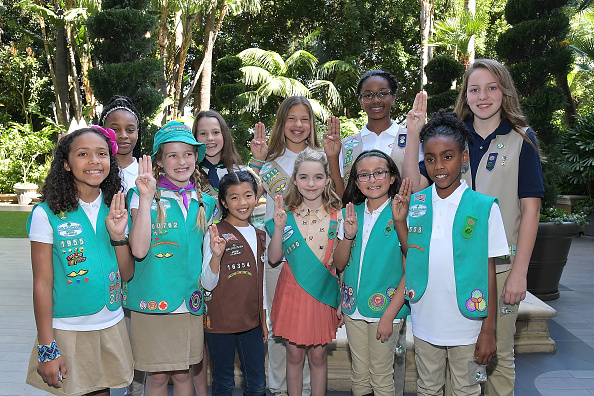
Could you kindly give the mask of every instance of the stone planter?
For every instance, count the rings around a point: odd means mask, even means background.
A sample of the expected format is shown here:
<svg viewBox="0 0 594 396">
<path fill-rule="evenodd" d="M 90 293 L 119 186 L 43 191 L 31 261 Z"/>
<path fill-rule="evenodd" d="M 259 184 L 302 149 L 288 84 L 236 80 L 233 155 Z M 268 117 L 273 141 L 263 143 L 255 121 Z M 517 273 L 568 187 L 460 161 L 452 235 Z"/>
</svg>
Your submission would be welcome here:
<svg viewBox="0 0 594 396">
<path fill-rule="evenodd" d="M 18 183 L 14 185 L 14 190 L 17 195 L 18 199 L 18 204 L 27 205 L 31 203 L 33 199 L 37 197 L 37 191 L 38 185 L 31 183 Z"/>
<path fill-rule="evenodd" d="M 548 222 L 540 222 L 536 240 L 530 262 L 527 277 L 527 284 L 528 290 L 543 301 L 553 300 L 559 298 L 558 286 L 568 255 L 573 237 L 577 236 L 580 230 L 580 226 L 572 222 L 565 222 L 561 224 L 556 224 Z"/>
</svg>

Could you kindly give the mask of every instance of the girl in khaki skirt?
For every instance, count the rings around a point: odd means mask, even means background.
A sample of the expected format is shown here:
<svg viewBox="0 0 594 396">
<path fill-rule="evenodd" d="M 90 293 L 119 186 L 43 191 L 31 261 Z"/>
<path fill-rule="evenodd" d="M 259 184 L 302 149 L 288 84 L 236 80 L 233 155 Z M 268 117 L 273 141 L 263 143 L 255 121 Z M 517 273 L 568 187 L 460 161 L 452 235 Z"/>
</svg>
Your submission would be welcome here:
<svg viewBox="0 0 594 396">
<path fill-rule="evenodd" d="M 201 192 L 196 165 L 201 161 L 206 150 L 205 145 L 196 141 L 189 128 L 180 122 L 173 121 L 167 124 L 156 133 L 154 140 L 153 156 L 154 164 L 147 155 L 139 163 L 139 176 L 136 182 L 137 187 L 130 190 L 128 197 L 132 220 L 130 235 L 130 246 L 136 261 L 133 278 L 124 286 L 124 306 L 132 311 L 130 329 L 130 337 L 136 369 L 147 372 L 145 395 L 167 395 L 167 385 L 169 377 L 173 377 L 174 395 L 193 395 L 193 385 L 189 367 L 202 361 L 204 340 L 202 315 L 203 309 L 203 295 L 199 287 L 202 259 L 202 246 L 207 223 L 214 211 L 215 199 Z"/>
<path fill-rule="evenodd" d="M 30 239 L 34 286 L 33 292 L 34 310 L 38 335 L 29 364 L 27 383 L 35 387 L 57 395 L 109 395 L 109 388 L 123 388 L 131 382 L 133 360 L 120 299 L 120 280 L 132 277 L 133 261 L 124 232 L 127 222 L 124 197 L 122 192 L 118 166 L 114 156 L 117 151 L 114 131 L 97 127 L 76 130 L 59 141 L 49 173 L 42 191 L 41 203 L 35 206 L 27 224 Z"/>
</svg>

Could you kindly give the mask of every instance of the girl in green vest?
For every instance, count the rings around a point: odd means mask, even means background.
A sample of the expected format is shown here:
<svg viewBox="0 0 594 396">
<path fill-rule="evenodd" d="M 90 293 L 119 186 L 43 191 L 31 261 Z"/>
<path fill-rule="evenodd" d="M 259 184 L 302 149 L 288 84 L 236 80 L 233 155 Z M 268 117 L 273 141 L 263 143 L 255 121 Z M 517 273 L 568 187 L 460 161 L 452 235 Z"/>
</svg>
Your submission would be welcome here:
<svg viewBox="0 0 594 396">
<path fill-rule="evenodd" d="M 312 396 L 322 396 L 326 393 L 327 373 L 327 344 L 335 338 L 338 324 L 337 309 L 340 303 L 338 282 L 332 262 L 332 257 L 339 223 L 342 219 L 340 199 L 334 191 L 328 163 L 323 153 L 308 148 L 297 155 L 286 198 L 286 213 L 281 194 L 275 197 L 275 210 L 273 218 L 265 224 L 271 236 L 268 261 L 275 263 L 286 257 L 288 265 L 283 266 L 278 281 L 271 313 L 274 334 L 286 340 L 287 349 L 286 366 L 287 387 L 289 395 L 301 395 L 306 349 L 309 360 Z"/>
<path fill-rule="evenodd" d="M 173 120 L 164 126 L 155 135 L 153 149 L 154 163 L 145 155 L 139 164 L 139 176 L 136 182 L 137 187 L 130 190 L 128 196 L 131 215 L 130 247 L 137 260 L 133 276 L 124 289 L 124 306 L 132 310 L 130 332 L 130 337 L 136 368 L 147 372 L 146 394 L 166 396 L 168 379 L 172 375 L 175 395 L 192 395 L 193 387 L 189 367 L 200 362 L 203 357 L 203 294 L 199 287 L 199 277 L 201 270 L 203 237 L 207 224 L 214 211 L 215 203 L 213 198 L 201 192 L 196 164 L 204 157 L 205 146 L 195 140 L 189 127 Z"/>
<path fill-rule="evenodd" d="M 62 138 L 58 143 L 49 173 L 42 188 L 41 203 L 35 206 L 27 224 L 30 239 L 33 274 L 33 300 L 38 337 L 29 364 L 27 383 L 35 387 L 58 395 L 89 394 L 109 396 L 109 388 L 122 388 L 132 381 L 132 355 L 120 300 L 121 280 L 131 279 L 133 262 L 125 232 L 127 218 L 118 167 L 114 154 L 118 151 L 113 130 L 94 127 L 78 130 Z"/>
<path fill-rule="evenodd" d="M 398 169 L 390 156 L 379 150 L 370 150 L 360 154 L 354 162 L 343 199 L 346 204 L 344 215 L 345 220 L 338 236 L 340 240 L 334 256 L 336 268 L 343 272 L 342 298 L 342 308 L 352 360 L 352 394 L 359 396 L 371 394 L 380 395 L 394 395 L 395 390 L 393 377 L 395 353 L 397 348 L 399 331 L 409 311 L 404 304 L 403 292 L 404 284 L 402 255 L 394 228 L 392 199 L 397 194 L 401 179 Z"/>
<path fill-rule="evenodd" d="M 415 343 L 415 358 L 418 371 L 417 391 L 419 395 L 439 395 L 445 386 L 446 360 L 451 379 L 452 395 L 481 395 L 480 383 L 487 379 L 484 365 L 493 358 L 496 350 L 495 329 L 497 310 L 497 294 L 495 274 L 495 258 L 509 253 L 503 222 L 496 198 L 474 192 L 461 177 L 462 168 L 468 161 L 467 141 L 470 134 L 464 123 L 453 114 L 441 110 L 433 115 L 420 134 L 424 155 L 425 166 L 433 185 L 415 194 L 410 198 L 413 184 L 407 179 L 407 190 L 397 197 L 394 206 L 400 209 L 394 219 L 400 242 L 407 257 L 405 295 L 410 302 L 412 326 Z"/>
</svg>

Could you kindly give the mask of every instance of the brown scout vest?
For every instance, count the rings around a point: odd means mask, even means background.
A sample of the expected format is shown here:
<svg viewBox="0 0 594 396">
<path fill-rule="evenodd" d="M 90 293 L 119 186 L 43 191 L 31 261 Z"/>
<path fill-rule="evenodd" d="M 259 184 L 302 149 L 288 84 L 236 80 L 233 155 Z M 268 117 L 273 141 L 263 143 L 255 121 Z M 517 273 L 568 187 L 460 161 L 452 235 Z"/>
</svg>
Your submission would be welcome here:
<svg viewBox="0 0 594 396">
<path fill-rule="evenodd" d="M 357 157 L 362 153 L 362 139 L 361 132 L 345 138 L 342 142 L 342 154 L 344 178 L 346 184 L 348 180 L 352 166 Z M 401 175 L 402 175 L 402 167 L 406 146 L 406 138 L 407 130 L 399 125 L 397 135 L 393 144 L 390 156 L 394 161 Z"/>
<path fill-rule="evenodd" d="M 518 193 L 519 158 L 524 140 L 520 134 L 510 129 L 510 132 L 504 135 L 498 135 L 490 142 L 488 150 L 483 156 L 477 169 L 474 190 L 498 199 L 511 256 L 495 259 L 497 274 L 511 269 L 515 255 L 521 215 Z M 468 163 L 462 170 L 462 176 L 472 188 L 471 171 Z M 524 134 L 528 128 L 523 128 Z"/>
<path fill-rule="evenodd" d="M 226 334 L 242 332 L 266 325 L 263 307 L 263 280 L 264 268 L 265 232 L 256 228 L 257 251 L 254 255 L 249 244 L 239 231 L 224 219 L 217 224 L 219 235 L 226 240 L 226 248 L 221 260 L 218 284 L 211 293 L 211 299 L 206 298 L 206 313 L 205 332 Z"/>
</svg>

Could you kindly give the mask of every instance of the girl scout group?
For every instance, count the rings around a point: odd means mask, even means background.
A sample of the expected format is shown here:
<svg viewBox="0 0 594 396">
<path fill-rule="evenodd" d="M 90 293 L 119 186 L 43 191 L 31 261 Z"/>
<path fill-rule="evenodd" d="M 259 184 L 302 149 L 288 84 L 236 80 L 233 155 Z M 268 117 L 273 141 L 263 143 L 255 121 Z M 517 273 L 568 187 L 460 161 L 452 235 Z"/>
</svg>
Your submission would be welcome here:
<svg viewBox="0 0 594 396">
<path fill-rule="evenodd" d="M 327 382 L 327 346 L 336 336 L 337 327 L 345 323 L 352 360 L 351 388 L 354 395 L 401 395 L 404 374 L 393 364 L 405 346 L 401 331 L 411 315 L 420 396 L 442 393 L 448 374 L 453 395 L 479 395 L 484 381 L 486 395 L 514 395 L 513 341 L 517 308 L 526 295 L 526 272 L 535 238 L 543 187 L 539 152 L 534 132 L 527 125 L 509 72 L 495 60 L 481 59 L 467 69 L 454 114 L 440 110 L 426 123 L 426 94 L 419 93 L 407 118 L 407 129 L 400 128 L 390 117 L 398 85 L 392 74 L 377 70 L 363 74 L 356 91 L 369 121 L 360 132 L 340 142 L 339 120 L 330 118 L 322 152 L 311 105 L 305 97 L 290 97 L 281 104 L 268 143 L 263 124 L 256 124 L 249 169 L 242 165 L 225 120 L 215 111 L 200 112 L 191 129 L 179 122 L 169 122 L 155 134 L 152 156 L 136 157 L 132 154 L 140 133 L 139 114 L 127 97 L 115 97 L 104 109 L 97 126 L 78 130 L 60 139 L 41 196 L 28 221 L 34 282 L 34 308 L 38 336 L 30 361 L 27 383 L 57 395 L 109 395 L 109 388 L 128 387 L 128 392 L 143 391 L 146 396 L 166 395 L 169 378 L 174 382 L 174 395 L 206 395 L 204 345 L 206 341 L 212 366 L 212 395 L 230 395 L 234 385 L 234 360 L 238 351 L 245 395 L 265 395 L 265 343 L 269 352 L 268 388 L 274 393 L 324 395 Z M 267 196 L 265 231 L 253 228 L 251 216 L 261 193 Z"/>
</svg>

